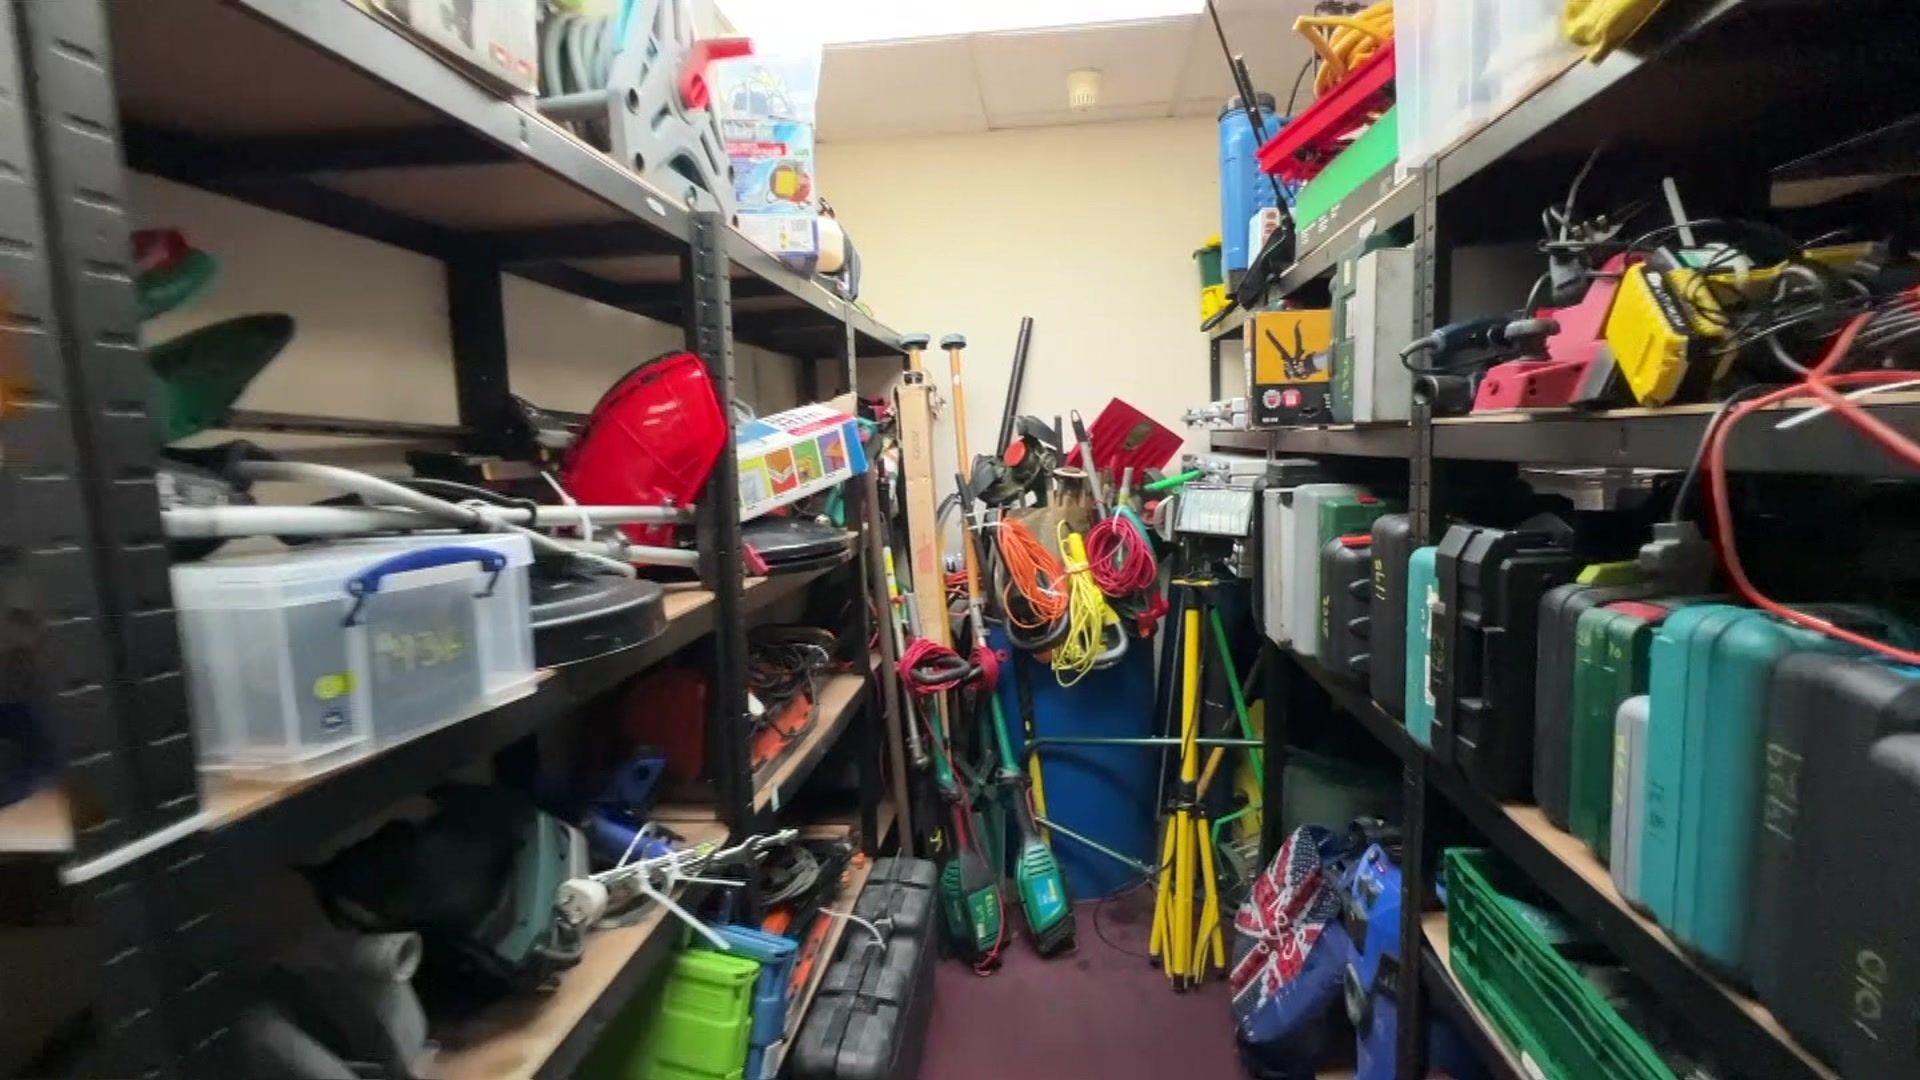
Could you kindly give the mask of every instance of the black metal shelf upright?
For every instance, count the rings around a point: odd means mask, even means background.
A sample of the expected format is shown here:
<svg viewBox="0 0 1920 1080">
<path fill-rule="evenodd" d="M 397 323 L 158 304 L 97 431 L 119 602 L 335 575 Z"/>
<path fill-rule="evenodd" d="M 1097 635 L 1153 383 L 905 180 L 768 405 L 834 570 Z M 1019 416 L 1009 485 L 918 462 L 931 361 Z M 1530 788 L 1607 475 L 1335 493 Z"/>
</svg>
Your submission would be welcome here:
<svg viewBox="0 0 1920 1080">
<path fill-rule="evenodd" d="M 1909 46 L 1920 26 L 1920 10 L 1893 0 L 1834 5 L 1811 0 L 1697 0 L 1667 4 L 1627 45 L 1599 63 L 1577 62 L 1386 188 L 1384 177 L 1362 187 L 1334 225 L 1284 272 L 1269 298 L 1294 296 L 1323 281 L 1360 235 L 1399 227 L 1409 231 L 1416 262 L 1416 331 L 1512 306 L 1508 301 L 1482 312 L 1473 283 L 1454 273 L 1456 256 L 1472 247 L 1536 239 L 1533 216 L 1513 210 L 1564 199 L 1567 180 L 1598 145 L 1605 165 L 1638 186 L 1672 174 L 1747 211 L 1765 210 L 1770 170 L 1859 131 L 1877 129 L 1910 111 L 1910 97 L 1895 88 L 1920 85 L 1920 59 Z M 1511 860 L 1645 980 L 1736 1077 L 1832 1076 L 1753 1001 L 1731 990 L 1613 892 L 1602 866 L 1528 807 L 1494 802 L 1409 737 L 1400 719 L 1312 660 L 1268 643 L 1262 690 L 1268 701 L 1266 806 L 1278 806 L 1290 727 L 1336 711 L 1356 720 L 1402 762 L 1406 836 L 1401 951 L 1397 996 L 1399 1076 L 1425 1075 L 1427 1009 L 1464 1010 L 1457 984 L 1427 941 L 1423 917 L 1437 906 L 1431 880 L 1439 858 L 1437 817 L 1459 818 Z M 1406 461 L 1410 511 L 1419 543 L 1432 543 L 1463 495 L 1446 484 L 1455 462 L 1498 462 L 1540 466 L 1686 468 L 1696 454 L 1713 407 L 1480 415 L 1436 420 L 1417 403 L 1411 423 L 1211 432 L 1212 449 L 1244 453 Z M 1816 420 L 1731 443 L 1728 466 L 1738 471 L 1819 476 L 1899 476 L 1903 468 L 1835 422 Z M 1221 349 L 1240 342 L 1245 317 L 1236 313 L 1208 332 L 1214 399 L 1246 392 L 1220 384 Z M 1920 434 L 1920 404 L 1889 394 L 1873 407 L 1876 417 L 1909 435 Z M 1782 50 L 1791 48 L 1795 77 L 1777 78 Z M 1495 1075 L 1522 1075 L 1506 1056 Z"/>
<path fill-rule="evenodd" d="M 859 358 L 900 356 L 898 334 L 747 242 L 718 215 L 693 212 L 556 126 L 479 86 L 388 25 L 348 3 L 304 0 L 174 0 L 161 4 L 42 0 L 0 10 L 0 287 L 0 562 L 8 617 L 30 620 L 64 766 L 57 874 L 89 932 L 90 1015 L 78 1065 L 86 1074 L 143 1077 L 233 1075 L 230 1032 L 243 1002 L 240 976 L 260 963 L 248 921 L 236 917 L 250 874 L 303 857 L 342 829 L 560 720 L 581 703 L 694 640 L 711 638 L 710 765 L 722 820 L 735 834 L 768 828 L 777 810 L 757 806 L 747 742 L 746 629 L 753 613 L 810 578 L 745 581 L 736 457 L 723 453 L 697 508 L 701 587 L 657 642 L 552 673 L 531 696 L 395 747 L 267 801 L 203 786 L 192 736 L 154 479 L 160 443 L 138 337 L 125 172 L 138 169 L 442 261 L 459 426 L 370 425 L 484 451 L 505 414 L 512 370 L 502 278 L 507 273 L 683 328 L 686 345 L 706 362 L 731 425 L 739 340 L 796 358 L 811 393 L 856 387 Z M 881 707 L 865 652 L 870 612 L 855 602 L 843 638 L 862 652 L 845 658 L 865 683 L 854 699 L 864 843 L 879 837 Z M 581 1051 L 620 1008 L 601 1001 L 566 1036 Z M 267 428 L 350 430 L 352 418 L 256 417 Z M 840 571 L 860 591 L 870 579 L 863 542 Z M 639 951 L 611 986 L 630 996 L 651 949 Z M 852 499 L 849 528 L 873 529 L 872 508 Z M 0 865 L 23 858 L 0 844 Z"/>
</svg>

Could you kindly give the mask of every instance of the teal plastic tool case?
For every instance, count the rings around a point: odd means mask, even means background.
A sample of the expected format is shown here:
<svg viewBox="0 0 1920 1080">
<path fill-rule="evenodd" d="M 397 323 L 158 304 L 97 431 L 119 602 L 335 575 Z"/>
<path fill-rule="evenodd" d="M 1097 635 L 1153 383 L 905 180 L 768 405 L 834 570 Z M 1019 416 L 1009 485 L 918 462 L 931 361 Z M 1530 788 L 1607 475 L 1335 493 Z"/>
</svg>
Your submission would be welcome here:
<svg viewBox="0 0 1920 1080">
<path fill-rule="evenodd" d="M 1748 952 L 1759 997 L 1799 1040 L 1848 1079 L 1890 1080 L 1920 1075 L 1920 933 L 1916 933 L 1916 882 L 1920 882 L 1920 849 L 1913 836 L 1920 803 L 1920 669 L 1816 652 L 1804 652 L 1781 659 L 1772 676 L 1765 751 L 1764 800 L 1753 884 L 1755 903 Z"/>
<path fill-rule="evenodd" d="M 842 935 L 839 955 L 828 969 L 790 1056 L 794 1080 L 910 1080 L 917 1077 L 932 1007 L 937 872 L 931 861 L 906 858 L 877 859 L 872 876 L 853 909 L 856 915 L 889 931 L 884 945 L 859 923 L 851 923 Z"/>
<path fill-rule="evenodd" d="M 1854 650 L 1835 639 L 1791 626 L 1754 609 L 1708 603 L 1676 610 L 1656 631 L 1648 659 L 1651 712 L 1646 759 L 1647 800 L 1641 850 L 1641 895 L 1647 907 L 1676 940 L 1735 982 L 1746 983 L 1745 947 L 1760 796 L 1767 699 L 1775 665 L 1794 652 L 1839 654 Z M 1835 617 L 1856 621 L 1865 613 L 1818 609 Z"/>
<path fill-rule="evenodd" d="M 1454 524 L 1443 538 L 1436 553 L 1437 601 L 1434 607 L 1429 661 L 1435 709 L 1431 747 L 1437 760 L 1454 763 L 1476 786 L 1497 800 L 1524 799 L 1530 794 L 1534 724 L 1536 634 L 1540 600 L 1547 590 L 1573 579 L 1581 565 L 1571 549 L 1571 532 L 1559 519 L 1545 518 L 1511 530 Z"/>
<path fill-rule="evenodd" d="M 1404 724 L 1410 735 L 1423 747 L 1430 746 L 1435 711 L 1430 668 L 1430 651 L 1432 628 L 1432 613 L 1437 603 L 1436 546 L 1423 546 L 1414 551 L 1408 561 L 1405 625 L 1406 650 L 1403 681 Z"/>
</svg>

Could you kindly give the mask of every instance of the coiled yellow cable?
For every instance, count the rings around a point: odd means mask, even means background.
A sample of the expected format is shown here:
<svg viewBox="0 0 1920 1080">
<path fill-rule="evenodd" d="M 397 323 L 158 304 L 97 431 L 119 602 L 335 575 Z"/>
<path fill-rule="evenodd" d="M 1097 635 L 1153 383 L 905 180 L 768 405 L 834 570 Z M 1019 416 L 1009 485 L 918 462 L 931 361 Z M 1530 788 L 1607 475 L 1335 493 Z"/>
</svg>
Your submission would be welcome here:
<svg viewBox="0 0 1920 1080">
<path fill-rule="evenodd" d="M 1101 651 L 1103 629 L 1106 623 L 1115 619 L 1104 595 L 1092 576 L 1083 538 L 1064 522 L 1059 523 L 1057 536 L 1062 553 L 1068 586 L 1067 633 L 1054 650 L 1052 664 L 1058 684 L 1070 687 L 1091 670 Z"/>
<path fill-rule="evenodd" d="M 1308 41 L 1322 61 L 1315 80 L 1315 97 L 1324 95 L 1380 49 L 1393 35 L 1393 0 L 1382 0 L 1352 16 L 1301 16 L 1295 20 L 1294 29 Z"/>
</svg>

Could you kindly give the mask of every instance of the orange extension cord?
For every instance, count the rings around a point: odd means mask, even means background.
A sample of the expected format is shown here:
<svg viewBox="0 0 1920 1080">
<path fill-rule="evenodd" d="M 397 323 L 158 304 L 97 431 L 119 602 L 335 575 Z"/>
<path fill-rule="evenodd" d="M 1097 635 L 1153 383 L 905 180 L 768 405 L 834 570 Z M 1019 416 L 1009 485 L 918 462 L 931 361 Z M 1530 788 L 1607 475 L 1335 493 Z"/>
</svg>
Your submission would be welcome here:
<svg viewBox="0 0 1920 1080">
<path fill-rule="evenodd" d="M 1070 601 L 1068 592 L 1062 586 L 1067 576 L 1062 561 L 1023 523 L 1003 516 L 997 527 L 997 544 L 1008 575 L 1007 591 L 1002 594 L 1002 608 L 1014 625 L 1029 631 L 1040 630 L 1051 626 L 1067 615 Z M 1010 593 L 1017 593 L 1037 618 L 1031 621 L 1021 618 L 1009 602 Z"/>
</svg>

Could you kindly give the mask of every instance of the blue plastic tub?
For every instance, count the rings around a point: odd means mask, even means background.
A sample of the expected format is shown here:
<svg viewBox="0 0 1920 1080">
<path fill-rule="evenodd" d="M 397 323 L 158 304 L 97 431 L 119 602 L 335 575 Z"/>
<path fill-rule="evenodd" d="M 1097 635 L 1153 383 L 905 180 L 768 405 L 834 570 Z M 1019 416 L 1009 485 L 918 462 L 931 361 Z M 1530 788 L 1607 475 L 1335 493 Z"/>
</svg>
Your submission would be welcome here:
<svg viewBox="0 0 1920 1080">
<path fill-rule="evenodd" d="M 1051 670 L 1022 652 L 1010 663 L 1006 636 L 996 628 L 989 639 L 1004 661 L 998 691 L 1016 758 L 1023 754 L 1025 743 L 1015 679 L 1027 679 L 1033 701 L 1036 732 L 1043 736 L 1145 737 L 1152 734 L 1152 711 L 1155 698 L 1151 642 L 1135 640 L 1115 667 L 1091 672 L 1070 688 L 1060 688 Z M 1045 749 L 1041 756 L 1048 817 L 1068 828 L 1144 863 L 1152 864 L 1155 833 L 1155 769 L 1161 759 L 1158 751 L 1134 747 L 1076 746 Z M 1103 897 L 1137 880 L 1130 867 L 1057 833 L 1051 844 L 1073 899 Z"/>
<path fill-rule="evenodd" d="M 731 945 L 730 954 L 757 961 L 762 965 L 753 993 L 752 1017 L 745 1080 L 771 1080 L 763 1076 L 766 1050 L 784 1035 L 789 1003 L 787 993 L 798 951 L 798 943 L 790 939 L 744 926 L 723 925 L 714 927 L 715 931 Z M 701 938 L 696 938 L 704 949 L 712 947 Z"/>
</svg>

